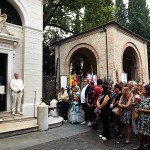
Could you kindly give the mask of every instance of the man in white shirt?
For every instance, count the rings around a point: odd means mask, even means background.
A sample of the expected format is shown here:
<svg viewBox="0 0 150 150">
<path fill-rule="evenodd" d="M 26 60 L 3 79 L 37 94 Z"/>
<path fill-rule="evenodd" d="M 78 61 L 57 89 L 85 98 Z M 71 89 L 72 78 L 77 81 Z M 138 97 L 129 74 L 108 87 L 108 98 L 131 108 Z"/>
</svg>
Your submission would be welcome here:
<svg viewBox="0 0 150 150">
<path fill-rule="evenodd" d="M 84 79 L 84 86 L 81 92 L 81 103 L 83 110 L 85 114 L 85 116 L 84 121 L 80 124 L 86 124 L 88 120 L 87 115 L 87 105 L 85 96 L 85 92 L 87 87 L 89 83 L 89 81 L 86 77 L 86 79 Z"/>
<path fill-rule="evenodd" d="M 16 103 L 17 105 L 17 113 L 21 115 L 22 115 L 21 108 L 22 90 L 23 92 L 24 86 L 23 82 L 20 78 L 19 80 L 19 75 L 18 73 L 14 73 L 14 76 L 15 78 L 11 80 L 10 85 L 10 87 L 12 91 L 12 95 L 13 99 L 12 104 L 12 115 L 15 115 L 16 109 Z"/>
</svg>

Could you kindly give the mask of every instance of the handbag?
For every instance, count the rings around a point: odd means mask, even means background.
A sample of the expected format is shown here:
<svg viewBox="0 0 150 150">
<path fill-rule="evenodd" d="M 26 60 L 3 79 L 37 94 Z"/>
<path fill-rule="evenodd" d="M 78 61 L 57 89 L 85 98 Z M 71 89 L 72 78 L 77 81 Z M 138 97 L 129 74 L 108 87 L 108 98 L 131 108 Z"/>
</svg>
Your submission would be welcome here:
<svg viewBox="0 0 150 150">
<path fill-rule="evenodd" d="M 135 108 L 134 113 L 134 119 L 137 120 L 138 120 L 139 116 L 139 113 Z"/>
<path fill-rule="evenodd" d="M 120 115 L 120 108 L 118 107 L 116 107 L 112 109 L 112 112 L 118 116 Z"/>
<path fill-rule="evenodd" d="M 100 114 L 101 112 L 97 106 L 94 110 L 95 115 L 96 114 Z"/>
</svg>

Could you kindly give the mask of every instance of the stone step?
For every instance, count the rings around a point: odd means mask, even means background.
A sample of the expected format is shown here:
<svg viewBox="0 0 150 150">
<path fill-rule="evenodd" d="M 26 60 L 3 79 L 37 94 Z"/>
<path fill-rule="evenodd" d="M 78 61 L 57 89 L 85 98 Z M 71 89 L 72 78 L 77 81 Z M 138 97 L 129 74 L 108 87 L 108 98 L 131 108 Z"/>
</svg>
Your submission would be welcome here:
<svg viewBox="0 0 150 150">
<path fill-rule="evenodd" d="M 17 116 L 4 116 L 0 118 L 0 124 L 2 124 L 7 122 L 11 123 L 9 122 L 18 122 L 32 120 L 36 118 L 28 116 L 23 116 L 17 115 L 19 116 L 15 115 Z"/>
<path fill-rule="evenodd" d="M 0 138 L 4 138 L 16 135 L 23 134 L 31 132 L 38 132 L 38 130 L 37 119 L 35 118 L 24 118 L 24 120 L 17 120 L 9 121 L 1 123 L 0 124 Z M 63 118 L 61 117 L 54 117 L 50 116 L 48 119 L 48 125 L 49 129 L 56 127 L 58 127 L 62 125 L 63 123 Z"/>
<path fill-rule="evenodd" d="M 12 122 L 16 122 L 23 121 L 32 120 L 36 118 L 30 116 L 24 115 L 20 115 L 18 114 L 12 115 L 11 112 L 0 112 L 0 124 L 8 122 L 8 123 Z"/>
</svg>

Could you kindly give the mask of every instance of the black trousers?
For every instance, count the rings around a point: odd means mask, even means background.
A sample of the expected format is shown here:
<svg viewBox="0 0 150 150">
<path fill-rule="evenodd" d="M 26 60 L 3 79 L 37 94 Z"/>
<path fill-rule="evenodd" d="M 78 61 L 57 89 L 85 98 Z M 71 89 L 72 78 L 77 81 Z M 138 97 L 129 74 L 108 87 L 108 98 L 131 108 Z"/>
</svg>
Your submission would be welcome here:
<svg viewBox="0 0 150 150">
<path fill-rule="evenodd" d="M 104 114 L 102 112 L 100 117 L 103 129 L 102 136 L 109 140 L 111 139 L 111 135 L 110 126 L 110 119 L 109 114 Z"/>
<path fill-rule="evenodd" d="M 84 119 L 86 123 L 88 120 L 88 108 L 86 103 L 82 103 L 82 108 L 85 114 L 85 118 Z"/>
<path fill-rule="evenodd" d="M 59 109 L 59 111 L 60 115 L 65 119 L 63 120 L 68 120 L 68 116 L 69 104 L 67 101 L 61 101 L 60 103 L 59 101 L 59 105 L 61 106 Z"/>
<path fill-rule="evenodd" d="M 96 107 L 94 106 L 91 107 L 87 106 L 88 107 L 87 110 L 87 117 L 88 121 L 94 122 L 93 121 L 95 118 L 96 120 L 96 116 L 94 112 L 94 111 Z"/>
</svg>

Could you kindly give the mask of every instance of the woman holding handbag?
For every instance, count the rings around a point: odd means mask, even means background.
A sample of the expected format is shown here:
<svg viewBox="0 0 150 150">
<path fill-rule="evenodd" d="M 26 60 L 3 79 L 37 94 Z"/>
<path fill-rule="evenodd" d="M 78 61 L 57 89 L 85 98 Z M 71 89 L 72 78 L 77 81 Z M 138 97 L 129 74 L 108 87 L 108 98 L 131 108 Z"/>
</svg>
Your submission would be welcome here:
<svg viewBox="0 0 150 150">
<path fill-rule="evenodd" d="M 133 95 L 132 98 L 132 130 L 135 134 L 137 137 L 138 133 L 138 106 L 140 98 L 139 91 L 139 87 L 136 85 L 133 86 L 135 87 L 132 87 L 131 91 Z"/>
<path fill-rule="evenodd" d="M 116 130 L 118 137 L 123 137 L 124 136 L 122 132 L 123 124 L 120 120 L 120 107 L 118 107 L 118 105 L 121 95 L 122 97 L 122 91 L 121 93 L 122 89 L 122 88 L 119 84 L 115 84 L 114 89 L 115 94 L 116 92 L 116 98 L 115 96 L 114 103 L 112 109 L 112 111 L 115 115 L 115 120 Z"/>
</svg>

